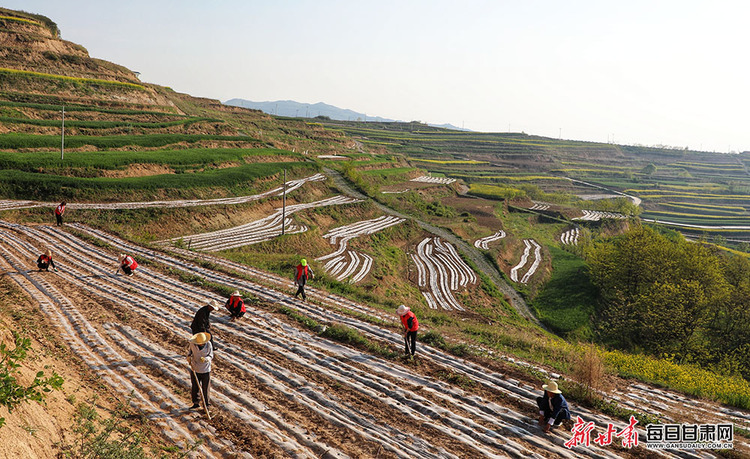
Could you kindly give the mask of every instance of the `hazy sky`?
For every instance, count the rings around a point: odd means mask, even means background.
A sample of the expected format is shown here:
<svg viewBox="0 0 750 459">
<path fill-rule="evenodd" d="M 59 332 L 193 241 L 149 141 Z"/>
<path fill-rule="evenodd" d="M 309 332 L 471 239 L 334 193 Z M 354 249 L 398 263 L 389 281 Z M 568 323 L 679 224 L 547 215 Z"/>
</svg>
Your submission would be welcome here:
<svg viewBox="0 0 750 459">
<path fill-rule="evenodd" d="M 239 98 L 257 101 L 290 99 L 305 103 L 323 102 L 375 116 L 433 123 L 449 123 L 479 131 L 517 132 L 572 139 L 685 147 L 726 152 L 750 150 L 750 61 L 747 57 L 749 2 L 714 0 L 542 1 L 408 0 L 348 1 L 165 0 L 3 0 L 1 6 L 46 15 L 58 24 L 64 39 L 86 46 L 92 57 L 108 60 L 140 72 L 142 81 L 163 85 L 192 95 L 225 100 Z"/>
</svg>

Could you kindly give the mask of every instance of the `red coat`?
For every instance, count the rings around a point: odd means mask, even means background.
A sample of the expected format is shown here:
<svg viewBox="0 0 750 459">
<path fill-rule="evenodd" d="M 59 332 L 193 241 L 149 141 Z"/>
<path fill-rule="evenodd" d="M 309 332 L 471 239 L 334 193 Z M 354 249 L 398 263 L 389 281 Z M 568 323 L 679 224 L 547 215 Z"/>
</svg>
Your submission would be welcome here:
<svg viewBox="0 0 750 459">
<path fill-rule="evenodd" d="M 65 206 L 61 204 L 56 207 L 55 212 L 56 215 L 63 215 L 65 211 Z"/>
<path fill-rule="evenodd" d="M 401 320 L 404 327 L 407 331 L 416 332 L 419 328 L 419 324 L 417 319 L 415 315 L 412 311 L 408 311 L 407 313 L 401 316 Z M 408 324 L 410 318 L 412 318 L 412 324 L 411 329 Z"/>
<path fill-rule="evenodd" d="M 243 299 L 239 296 L 230 296 L 230 297 L 227 302 L 226 306 L 230 311 L 234 310 L 239 307 L 240 308 L 240 312 L 246 312 L 246 311 Z"/>
<path fill-rule="evenodd" d="M 130 256 L 126 256 L 123 261 L 122 260 L 121 266 L 125 267 L 129 267 L 131 270 L 135 270 L 138 266 L 138 263 Z"/>
<path fill-rule="evenodd" d="M 312 271 L 307 265 L 303 266 L 300 264 L 295 268 L 297 269 L 296 280 L 298 280 L 299 281 L 304 275 L 305 281 L 309 278 Z"/>
</svg>

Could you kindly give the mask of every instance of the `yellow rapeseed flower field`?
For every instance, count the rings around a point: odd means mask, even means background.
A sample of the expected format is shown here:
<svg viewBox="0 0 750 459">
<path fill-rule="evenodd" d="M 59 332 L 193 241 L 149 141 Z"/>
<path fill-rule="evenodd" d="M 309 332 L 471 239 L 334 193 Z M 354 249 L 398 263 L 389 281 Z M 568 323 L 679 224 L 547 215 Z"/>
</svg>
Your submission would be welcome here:
<svg viewBox="0 0 750 459">
<path fill-rule="evenodd" d="M 605 362 L 623 376 L 630 377 L 675 389 L 693 395 L 710 399 L 750 410 L 750 382 L 739 377 L 720 375 L 689 365 L 675 363 L 666 359 L 658 359 L 642 355 L 627 354 L 617 351 L 603 351 L 603 357 Z"/>
</svg>

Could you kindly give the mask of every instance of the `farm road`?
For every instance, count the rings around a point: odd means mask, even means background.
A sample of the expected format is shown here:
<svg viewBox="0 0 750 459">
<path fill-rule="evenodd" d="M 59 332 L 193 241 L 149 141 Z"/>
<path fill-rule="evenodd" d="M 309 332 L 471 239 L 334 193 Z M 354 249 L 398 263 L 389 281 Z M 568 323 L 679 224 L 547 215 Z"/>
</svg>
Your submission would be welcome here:
<svg viewBox="0 0 750 459">
<path fill-rule="evenodd" d="M 511 305 L 520 315 L 541 326 L 539 322 L 523 299 L 502 277 L 499 271 L 485 259 L 482 253 L 472 246 L 448 231 L 408 215 L 404 214 L 373 200 L 374 205 L 385 213 L 414 221 L 423 229 L 442 238 L 455 246 L 479 268 L 483 271 L 508 299 Z M 324 168 L 325 174 L 332 178 L 341 192 L 353 197 L 369 200 L 369 197 L 353 189 L 339 173 L 329 168 Z"/>
</svg>

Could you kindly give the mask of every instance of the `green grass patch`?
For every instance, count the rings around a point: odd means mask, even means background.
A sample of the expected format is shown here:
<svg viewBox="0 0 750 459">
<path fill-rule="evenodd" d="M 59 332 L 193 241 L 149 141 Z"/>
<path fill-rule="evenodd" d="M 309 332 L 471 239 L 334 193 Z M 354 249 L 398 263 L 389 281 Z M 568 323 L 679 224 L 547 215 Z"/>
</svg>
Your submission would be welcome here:
<svg viewBox="0 0 750 459">
<path fill-rule="evenodd" d="M 590 323 L 590 317 L 594 312 L 596 297 L 596 289 L 591 282 L 587 274 L 585 261 L 575 255 L 553 246 L 548 247 L 552 258 L 552 276 L 531 303 L 535 310 L 541 322 L 557 333 L 565 337 L 583 339 L 589 338 L 591 334 Z"/>
</svg>

